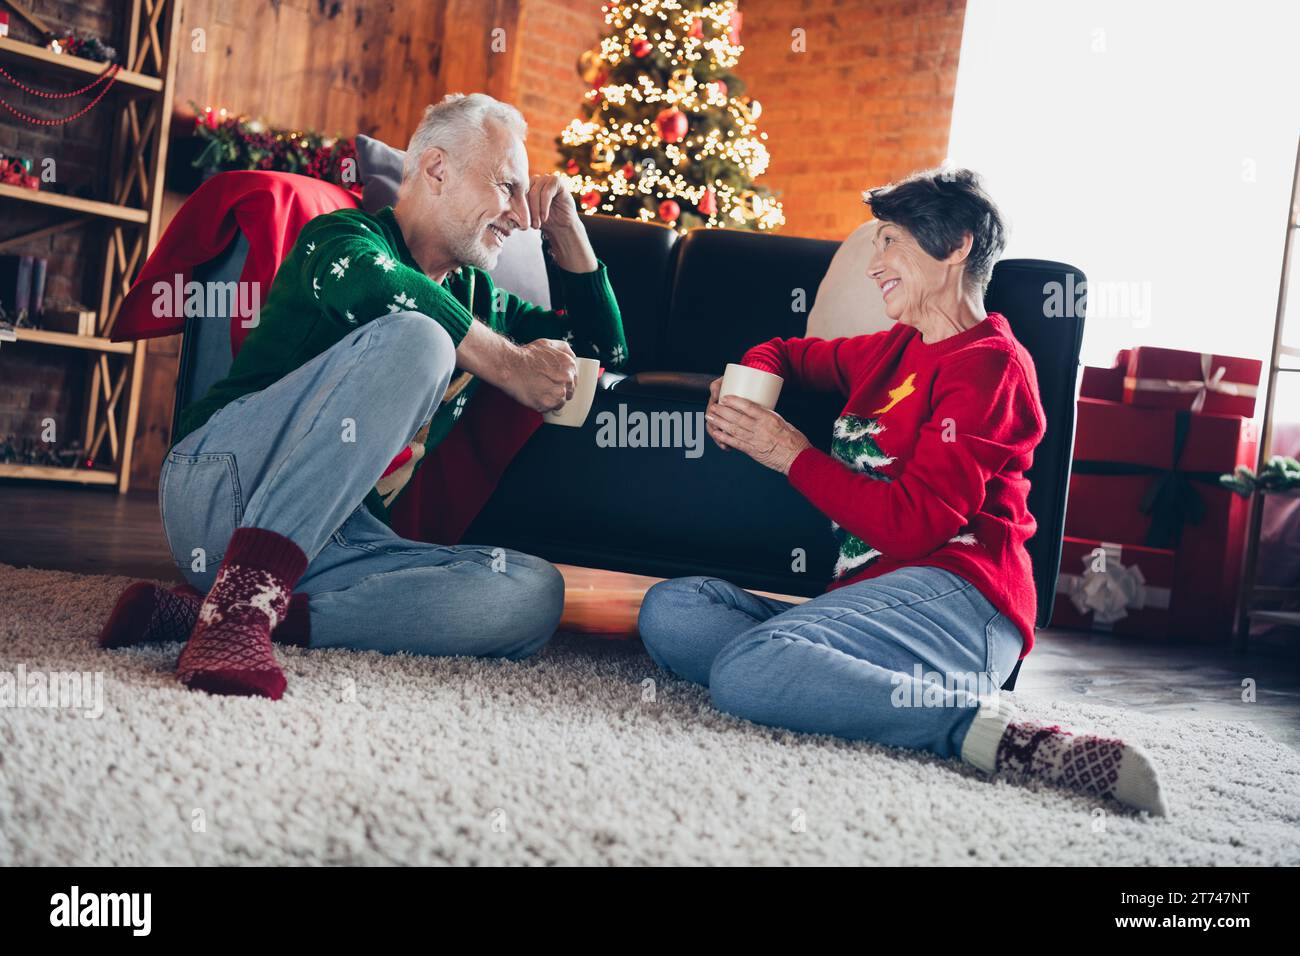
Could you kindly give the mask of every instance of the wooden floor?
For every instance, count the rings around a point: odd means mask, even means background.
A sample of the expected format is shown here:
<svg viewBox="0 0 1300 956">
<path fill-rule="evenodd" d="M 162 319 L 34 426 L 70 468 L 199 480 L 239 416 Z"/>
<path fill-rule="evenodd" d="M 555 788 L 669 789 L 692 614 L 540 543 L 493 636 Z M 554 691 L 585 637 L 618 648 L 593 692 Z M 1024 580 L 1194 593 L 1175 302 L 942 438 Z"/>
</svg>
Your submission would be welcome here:
<svg viewBox="0 0 1300 956">
<path fill-rule="evenodd" d="M 1165 715 L 1254 721 L 1270 735 L 1300 750 L 1300 633 L 1282 633 L 1245 650 L 1049 630 L 1040 632 L 1035 648 L 1022 667 L 1017 689 L 1060 697 L 1085 697 L 1103 706 L 1122 706 Z M 169 557 L 159 520 L 156 495 L 146 492 L 119 496 L 112 490 L 0 479 L 0 563 L 99 574 L 112 574 L 180 581 Z M 567 587 L 563 630 L 634 640 L 636 615 L 643 594 L 656 578 L 561 565 Z M 1254 680 L 1257 697 L 1254 703 L 1242 703 L 1242 682 L 1248 678 Z"/>
</svg>

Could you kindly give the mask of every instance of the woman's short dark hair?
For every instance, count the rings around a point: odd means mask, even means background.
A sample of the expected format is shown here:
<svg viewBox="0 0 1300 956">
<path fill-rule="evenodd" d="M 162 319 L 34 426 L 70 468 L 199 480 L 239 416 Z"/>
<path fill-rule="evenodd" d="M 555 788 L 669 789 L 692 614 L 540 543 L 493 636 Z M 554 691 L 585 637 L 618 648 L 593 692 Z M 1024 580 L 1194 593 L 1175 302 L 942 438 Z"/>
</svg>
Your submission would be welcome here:
<svg viewBox="0 0 1300 956">
<path fill-rule="evenodd" d="M 864 192 L 863 197 L 877 220 L 898 224 L 909 232 L 927 254 L 936 259 L 944 259 L 959 247 L 968 232 L 972 237 L 972 245 L 965 263 L 965 277 L 972 287 L 982 291 L 987 287 L 994 266 L 1006 245 L 1006 231 L 999 209 L 985 191 L 977 173 L 967 169 L 941 168 L 916 172 L 895 183 Z"/>
</svg>

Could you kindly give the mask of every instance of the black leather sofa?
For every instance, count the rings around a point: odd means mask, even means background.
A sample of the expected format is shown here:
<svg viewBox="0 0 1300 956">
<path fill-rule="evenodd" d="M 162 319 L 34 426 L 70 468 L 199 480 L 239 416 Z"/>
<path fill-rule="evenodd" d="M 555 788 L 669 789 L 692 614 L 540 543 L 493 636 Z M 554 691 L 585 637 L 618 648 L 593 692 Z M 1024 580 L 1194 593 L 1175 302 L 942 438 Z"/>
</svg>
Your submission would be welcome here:
<svg viewBox="0 0 1300 956">
<path fill-rule="evenodd" d="M 698 458 L 682 447 L 600 447 L 601 414 L 676 413 L 679 422 L 704 411 L 708 383 L 757 341 L 805 334 L 807 314 L 791 310 L 792 289 L 804 288 L 810 306 L 838 242 L 734 231 L 696 230 L 682 236 L 667 227 L 594 215 L 584 218 L 596 255 L 607 264 L 624 319 L 630 360 L 624 374 L 605 373 L 584 427 L 543 426 L 519 454 L 463 540 L 512 547 L 558 562 L 659 576 L 713 574 L 750 588 L 810 596 L 823 592 L 836 550 L 828 522 L 776 473 L 735 452 L 722 452 L 701 432 Z M 1030 507 L 1039 529 L 1028 545 L 1038 594 L 1038 627 L 1050 620 L 1058 573 L 1072 450 L 1083 317 L 1053 317 L 1046 306 L 1049 283 L 1083 283 L 1081 271 L 1057 262 L 1019 259 L 998 262 L 986 298 L 987 308 L 1003 313 L 1035 362 L 1048 425 L 1031 470 Z M 182 348 L 176 408 L 198 396 L 228 368 L 229 345 L 222 324 L 190 321 Z M 799 393 L 786 387 L 777 410 L 825 451 L 842 402 L 838 396 Z M 237 277 L 247 248 L 242 236 L 220 257 L 195 271 L 200 281 Z M 554 307 L 562 307 L 558 282 L 550 282 Z"/>
<path fill-rule="evenodd" d="M 789 486 L 785 478 L 734 452 L 723 452 L 705 438 L 699 458 L 687 458 L 682 448 L 597 447 L 600 412 L 703 412 L 709 382 L 757 341 L 804 334 L 807 315 L 791 311 L 792 289 L 804 288 L 811 300 L 838 246 L 838 242 L 731 231 L 695 230 L 680 238 L 671 228 L 593 215 L 585 220 L 594 249 L 608 267 L 624 318 L 630 359 L 626 375 L 605 374 L 588 422 L 581 428 L 543 427 L 514 461 L 488 505 L 469 530 L 465 540 L 500 543 L 562 562 L 663 576 L 709 573 L 752 588 L 809 596 L 822 593 L 836 553 L 828 521 Z M 1038 626 L 1050 619 L 1058 571 L 1072 448 L 1083 318 L 1048 316 L 1046 284 L 1084 281 L 1082 272 L 1062 263 L 1019 259 L 998 262 L 986 298 L 986 307 L 1003 313 L 1035 362 L 1049 427 L 1031 468 L 1030 508 L 1040 528 L 1029 544 L 1039 599 Z M 842 398 L 785 389 L 777 410 L 825 450 Z"/>
</svg>

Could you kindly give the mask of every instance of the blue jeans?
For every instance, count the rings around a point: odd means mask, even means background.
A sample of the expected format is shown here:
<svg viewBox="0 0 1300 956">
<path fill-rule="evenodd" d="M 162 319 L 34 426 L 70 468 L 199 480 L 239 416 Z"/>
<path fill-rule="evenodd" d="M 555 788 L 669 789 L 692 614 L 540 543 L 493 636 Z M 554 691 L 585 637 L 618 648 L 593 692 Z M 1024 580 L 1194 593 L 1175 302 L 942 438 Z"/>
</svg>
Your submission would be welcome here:
<svg viewBox="0 0 1300 956">
<path fill-rule="evenodd" d="M 170 450 L 161 472 L 159 494 L 164 529 L 174 561 L 192 586 L 208 591 L 236 527 L 258 527 L 290 537 L 310 561 L 294 591 L 308 595 L 311 646 L 446 656 L 461 655 L 522 658 L 540 649 L 554 632 L 562 612 L 565 585 L 557 569 L 541 559 L 505 549 L 471 545 L 445 546 L 401 538 L 361 504 L 388 464 L 433 414 L 446 390 L 455 366 L 455 347 L 443 328 L 422 313 L 391 314 L 360 326 L 344 339 L 270 386 L 230 402 Z"/>
<path fill-rule="evenodd" d="M 958 755 L 982 697 L 991 699 L 1016 664 L 1024 642 L 1018 628 L 962 577 L 935 567 L 907 567 L 823 594 L 801 605 L 763 597 L 716 578 L 692 577 L 663 581 L 650 589 L 640 611 L 639 630 L 650 656 L 662 667 L 686 679 L 709 687 L 714 705 L 721 710 L 765 725 L 931 751 L 945 758 Z"/>
</svg>

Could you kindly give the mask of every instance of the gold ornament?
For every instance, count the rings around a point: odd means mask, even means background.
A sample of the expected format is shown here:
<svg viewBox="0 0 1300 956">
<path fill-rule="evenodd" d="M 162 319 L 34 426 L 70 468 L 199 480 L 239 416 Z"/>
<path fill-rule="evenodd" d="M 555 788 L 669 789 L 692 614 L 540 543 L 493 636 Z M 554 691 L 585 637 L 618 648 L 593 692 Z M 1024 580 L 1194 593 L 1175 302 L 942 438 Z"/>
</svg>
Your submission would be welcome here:
<svg viewBox="0 0 1300 956">
<path fill-rule="evenodd" d="M 672 72 L 669 81 L 669 85 L 670 89 L 679 94 L 686 94 L 692 92 L 696 87 L 697 83 L 690 68 L 682 68 Z"/>
<path fill-rule="evenodd" d="M 747 221 L 760 219 L 765 212 L 766 202 L 763 197 L 753 190 L 746 190 L 737 194 L 736 204 Z"/>
<path fill-rule="evenodd" d="M 590 84 L 594 83 L 602 68 L 602 61 L 600 55 L 594 50 L 589 50 L 582 53 L 578 60 L 577 71 L 584 82 Z"/>
<path fill-rule="evenodd" d="M 600 172 L 609 172 L 612 168 L 615 158 L 615 153 L 613 149 L 599 144 L 594 144 L 591 153 L 591 167 L 593 171 Z"/>
</svg>

